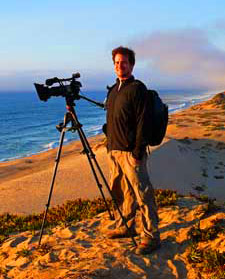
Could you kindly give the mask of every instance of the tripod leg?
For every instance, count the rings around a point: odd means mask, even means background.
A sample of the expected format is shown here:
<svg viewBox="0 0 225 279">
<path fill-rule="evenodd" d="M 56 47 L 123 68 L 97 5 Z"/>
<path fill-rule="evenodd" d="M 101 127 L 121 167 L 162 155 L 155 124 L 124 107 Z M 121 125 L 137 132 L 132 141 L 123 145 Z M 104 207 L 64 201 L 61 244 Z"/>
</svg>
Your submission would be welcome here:
<svg viewBox="0 0 225 279">
<path fill-rule="evenodd" d="M 102 197 L 106 206 L 106 208 L 109 214 L 110 219 L 113 220 L 114 220 L 114 217 L 111 212 L 108 204 L 106 200 L 105 196 L 103 192 L 101 183 L 100 183 L 94 167 L 92 162 L 89 149 L 91 148 L 89 147 L 88 149 L 86 137 L 84 137 L 84 133 L 80 125 L 79 128 L 77 130 L 82 144 L 84 149 L 84 153 L 85 153 L 88 159 L 88 161 L 95 179 L 97 186 L 98 187 Z"/>
<path fill-rule="evenodd" d="M 97 185 L 99 189 L 105 204 L 111 220 L 114 220 L 114 217 L 111 212 L 108 204 L 106 200 L 105 196 L 103 192 L 101 183 L 100 183 L 94 167 L 92 162 L 91 159 L 90 155 L 87 149 L 86 149 L 85 153 L 86 153 L 91 169 L 96 181 Z"/>
<path fill-rule="evenodd" d="M 41 230 L 40 232 L 38 246 L 40 246 L 43 233 L 44 228 L 47 215 L 50 204 L 54 184 L 57 172 L 58 166 L 60 159 L 62 149 L 65 133 L 65 128 L 63 128 L 61 132 L 60 138 L 60 142 L 57 154 L 55 161 L 55 165 L 53 174 L 50 189 L 50 191 L 47 204 L 46 203 L 46 207 L 44 215 L 42 222 Z M 65 117 L 64 124 L 65 126 L 66 124 L 66 115 Z"/>
<path fill-rule="evenodd" d="M 137 246 L 137 244 L 133 236 L 121 211 L 118 204 L 116 199 L 113 194 L 101 169 L 91 148 L 83 131 L 82 128 L 79 128 L 78 131 L 81 141 L 83 145 L 93 172 L 96 178 L 97 176 L 93 165 L 91 160 L 92 158 L 94 162 L 103 181 L 112 199 L 113 203 L 114 203 L 125 226 L 135 246 Z M 101 194 L 102 192 L 102 191 L 101 187 L 99 187 Z M 103 198 L 107 206 L 103 193 Z M 96 180 L 98 185 L 98 177 Z"/>
<path fill-rule="evenodd" d="M 110 189 L 110 188 L 106 179 L 96 159 L 94 154 L 90 155 L 94 158 L 93 159 L 102 179 L 103 180 L 106 187 L 112 199 L 113 203 L 114 203 L 123 222 L 135 246 L 137 246 L 137 244 L 133 236 L 130 231 L 129 226 L 128 228 L 127 222 L 124 217 L 120 209 L 117 201 L 114 195 Z"/>
</svg>

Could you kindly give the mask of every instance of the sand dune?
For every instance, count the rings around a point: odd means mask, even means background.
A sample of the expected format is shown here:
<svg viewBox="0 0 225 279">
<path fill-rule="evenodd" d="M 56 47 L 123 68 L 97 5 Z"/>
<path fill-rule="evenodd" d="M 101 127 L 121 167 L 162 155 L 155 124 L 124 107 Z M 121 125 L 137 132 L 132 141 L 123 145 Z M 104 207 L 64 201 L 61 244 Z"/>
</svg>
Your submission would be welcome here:
<svg viewBox="0 0 225 279">
<path fill-rule="evenodd" d="M 111 222 L 108 218 L 107 213 L 103 213 L 92 219 L 76 223 L 71 223 L 64 227 L 56 227 L 43 236 L 41 250 L 37 248 L 38 236 L 34 236 L 28 231 L 12 237 L 3 243 L 0 249 L 0 266 L 7 276 L 0 278 L 33 279 L 64 279 L 68 278 L 79 279 L 99 279 L 103 278 L 118 279 L 122 279 L 126 278 L 133 279 L 166 279 L 170 278 L 191 279 L 200 279 L 198 271 L 189 263 L 187 257 L 190 247 L 190 241 L 188 237 L 188 232 L 192 227 L 198 223 L 199 219 L 203 215 L 205 204 L 190 198 L 179 198 L 177 205 L 159 209 L 160 228 L 162 247 L 150 255 L 144 256 L 136 255 L 130 239 L 126 238 L 118 240 L 111 240 L 107 238 L 104 229 L 110 226 Z M 225 251 L 225 239 L 224 234 L 220 233 L 214 240 L 202 242 L 201 246 L 216 249 L 221 253 Z M 201 219 L 200 228 L 212 227 L 213 221 L 225 220 L 225 211 L 220 211 Z M 22 251 L 27 251 L 26 255 L 23 256 Z"/>
<path fill-rule="evenodd" d="M 208 195 L 211 198 L 215 198 L 219 203 L 224 203 L 225 199 L 225 149 L 218 149 L 218 142 L 214 140 L 204 139 L 195 140 L 191 139 L 187 141 L 171 139 L 152 152 L 149 162 L 149 173 L 153 184 L 157 188 L 167 189 L 167 188 L 175 190 L 179 193 L 184 194 L 194 193 L 193 187 L 200 186 L 205 189 L 204 194 Z"/>
</svg>

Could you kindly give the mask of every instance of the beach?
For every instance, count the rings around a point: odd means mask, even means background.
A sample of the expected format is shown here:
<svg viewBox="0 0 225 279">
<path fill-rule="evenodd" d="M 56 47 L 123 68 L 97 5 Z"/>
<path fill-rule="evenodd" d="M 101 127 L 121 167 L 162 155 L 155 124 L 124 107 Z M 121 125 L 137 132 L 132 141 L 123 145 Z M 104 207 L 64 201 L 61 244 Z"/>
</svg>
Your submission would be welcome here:
<svg viewBox="0 0 225 279">
<path fill-rule="evenodd" d="M 166 279 L 170 278 L 183 279 L 215 278 L 219 279 L 224 278 L 223 259 L 225 252 L 224 222 L 225 218 L 224 202 L 225 198 L 225 135 L 224 131 L 225 115 L 225 94 L 223 93 L 206 102 L 194 106 L 175 114 L 170 115 L 169 125 L 165 139 L 160 146 L 152 147 L 148 162 L 148 169 L 151 180 L 155 188 L 176 190 L 179 195 L 175 204 L 159 207 L 158 212 L 160 221 L 159 226 L 162 247 L 151 254 L 146 256 L 136 255 L 130 238 L 118 239 L 113 240 L 108 238 L 106 233 L 114 226 L 106 211 L 92 218 L 79 221 L 65 222 L 55 227 L 47 228 L 44 233 L 41 246 L 37 246 L 40 231 L 33 230 L 12 234 L 3 241 L 0 246 L 0 278 L 34 279 L 99 279 L 103 278 L 118 279 L 128 278 L 133 279 Z M 0 164 L 0 195 L 1 213 L 11 213 L 23 215 L 42 212 L 47 201 L 56 153 L 55 149 L 32 156 Z M 63 152 L 52 197 L 51 205 L 59 205 L 69 200 L 80 198 L 88 198 L 92 199 L 100 195 L 85 155 L 81 154 L 82 148 L 81 143 L 77 141 L 63 147 Z M 107 179 L 109 175 L 104 135 L 89 138 L 90 144 Z M 213 203 L 201 195 L 215 199 Z M 3 215 L 10 220 L 10 215 Z M 140 240 L 138 235 L 136 241 Z"/>
<path fill-rule="evenodd" d="M 170 189 L 176 190 L 181 194 L 195 193 L 194 188 L 198 186 L 204 187 L 204 194 L 216 199 L 220 202 L 225 201 L 225 137 L 224 126 L 225 120 L 224 99 L 212 99 L 203 103 L 195 105 L 189 108 L 170 115 L 169 123 L 166 136 L 162 144 L 156 147 L 151 147 L 151 154 L 148 160 L 148 169 L 151 180 L 155 188 Z M 44 208 L 48 198 L 57 149 L 52 150 L 28 157 L 6 162 L 0 163 L 0 213 L 12 213 L 21 214 L 40 213 Z M 63 146 L 62 154 L 57 173 L 54 189 L 52 196 L 51 205 L 61 204 L 68 200 L 80 198 L 92 198 L 100 196 L 100 192 L 97 186 L 89 164 L 85 154 L 81 154 L 82 148 L 80 141 L 76 141 Z M 104 142 L 105 138 L 103 134 L 88 139 L 98 162 L 106 178 L 108 179 L 109 173 L 107 162 L 107 153 Z"/>
<path fill-rule="evenodd" d="M 1 179 L 0 188 L 0 213 L 11 213 L 22 214 L 39 213 L 43 211 L 48 198 L 54 168 L 57 148 L 49 151 L 39 154 L 9 162 L 0 164 L 0 175 Z M 83 198 L 94 198 L 99 196 L 99 191 L 86 156 L 85 154 L 80 154 L 82 151 L 82 144 L 77 140 L 76 142 L 63 146 L 61 159 L 60 160 L 52 196 L 51 205 L 57 205 L 72 199 Z M 98 136 L 89 139 L 90 146 L 93 146 L 93 152 L 96 152 L 96 158 L 107 178 L 108 177 L 107 158 L 106 153 L 104 148 L 100 148 L 96 151 L 94 147 L 103 141 L 103 136 Z"/>
</svg>

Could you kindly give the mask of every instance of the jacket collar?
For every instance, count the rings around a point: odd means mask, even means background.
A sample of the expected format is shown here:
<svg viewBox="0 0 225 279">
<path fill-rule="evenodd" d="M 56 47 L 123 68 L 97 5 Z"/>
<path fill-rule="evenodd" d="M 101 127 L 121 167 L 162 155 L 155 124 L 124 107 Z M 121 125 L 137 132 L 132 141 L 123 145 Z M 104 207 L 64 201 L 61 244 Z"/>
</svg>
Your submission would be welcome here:
<svg viewBox="0 0 225 279">
<path fill-rule="evenodd" d="M 134 76 L 133 75 L 131 76 L 127 79 L 123 81 L 121 81 L 123 85 L 124 85 L 133 81 L 134 81 Z M 116 80 L 117 85 L 118 84 L 120 84 L 120 81 L 118 77 Z"/>
<path fill-rule="evenodd" d="M 120 81 L 118 77 L 116 81 L 117 85 L 118 91 L 123 87 L 128 84 L 134 81 L 134 76 L 129 77 L 128 79 L 121 81 Z"/>
</svg>

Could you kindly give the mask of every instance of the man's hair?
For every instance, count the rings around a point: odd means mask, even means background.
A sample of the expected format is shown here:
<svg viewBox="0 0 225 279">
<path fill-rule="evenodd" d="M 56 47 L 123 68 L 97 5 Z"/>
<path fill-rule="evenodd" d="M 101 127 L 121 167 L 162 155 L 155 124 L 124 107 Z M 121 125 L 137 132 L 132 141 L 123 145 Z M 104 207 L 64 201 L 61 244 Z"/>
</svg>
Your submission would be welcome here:
<svg viewBox="0 0 225 279">
<path fill-rule="evenodd" d="M 128 61 L 129 59 L 130 64 L 134 66 L 135 62 L 135 52 L 132 50 L 128 48 L 121 46 L 118 47 L 112 50 L 112 59 L 115 64 L 115 58 L 116 54 L 120 54 L 128 56 Z"/>
</svg>

